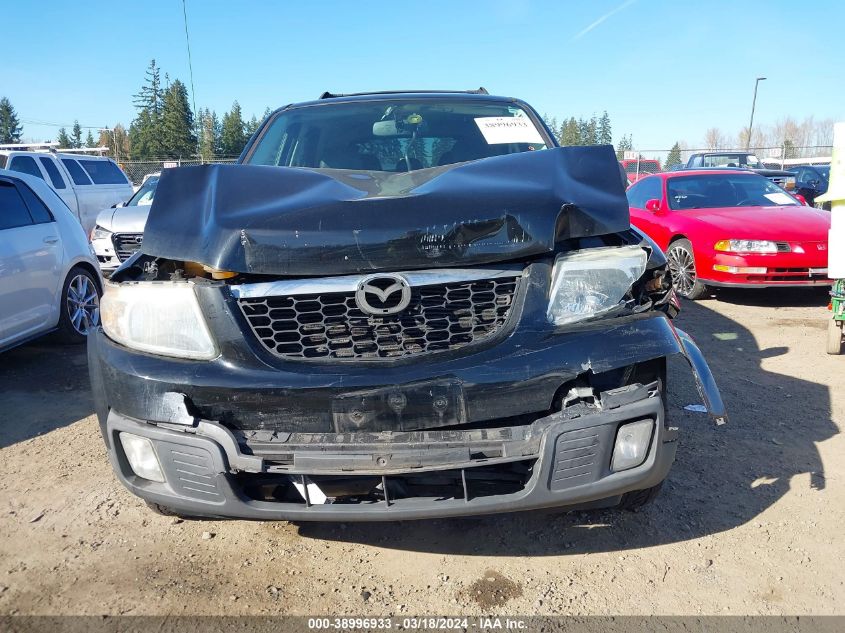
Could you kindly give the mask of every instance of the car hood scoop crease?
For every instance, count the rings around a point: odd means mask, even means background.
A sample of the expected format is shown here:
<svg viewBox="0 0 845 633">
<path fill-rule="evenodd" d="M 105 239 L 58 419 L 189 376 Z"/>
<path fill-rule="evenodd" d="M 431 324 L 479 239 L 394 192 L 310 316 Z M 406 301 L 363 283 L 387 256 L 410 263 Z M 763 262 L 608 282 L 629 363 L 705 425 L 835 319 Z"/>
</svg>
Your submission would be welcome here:
<svg viewBox="0 0 845 633">
<path fill-rule="evenodd" d="M 245 273 L 297 276 L 358 273 L 367 271 L 400 270 L 494 263 L 552 252 L 559 240 L 607 234 L 627 230 L 630 224 L 628 207 L 615 155 L 611 146 L 559 148 L 514 154 L 403 173 L 242 165 L 211 165 L 164 170 L 145 229 L 142 251 L 151 256 L 200 263 L 217 269 Z"/>
</svg>

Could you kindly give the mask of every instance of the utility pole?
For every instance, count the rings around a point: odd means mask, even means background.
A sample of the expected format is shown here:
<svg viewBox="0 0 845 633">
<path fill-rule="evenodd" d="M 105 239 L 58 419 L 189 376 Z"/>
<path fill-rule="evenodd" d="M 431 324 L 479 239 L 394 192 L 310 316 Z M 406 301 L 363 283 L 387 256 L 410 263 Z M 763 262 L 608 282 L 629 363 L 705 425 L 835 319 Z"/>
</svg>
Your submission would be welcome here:
<svg viewBox="0 0 845 633">
<path fill-rule="evenodd" d="M 746 146 L 746 151 L 750 150 L 751 138 L 755 108 L 756 106 L 756 100 L 759 82 L 767 79 L 764 77 L 757 77 L 755 83 L 754 93 L 753 97 L 751 113 Z"/>
</svg>

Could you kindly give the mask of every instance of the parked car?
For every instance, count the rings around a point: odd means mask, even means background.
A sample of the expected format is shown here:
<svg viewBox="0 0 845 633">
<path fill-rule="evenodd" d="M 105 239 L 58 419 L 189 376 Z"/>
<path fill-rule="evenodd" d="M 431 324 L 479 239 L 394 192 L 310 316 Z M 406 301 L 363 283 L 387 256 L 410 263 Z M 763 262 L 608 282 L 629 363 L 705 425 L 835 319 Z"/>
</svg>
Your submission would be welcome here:
<svg viewBox="0 0 845 633">
<path fill-rule="evenodd" d="M 98 325 L 101 282 L 96 263 L 85 235 L 76 218 L 52 188 L 40 178 L 0 169 L 0 352 L 57 329 L 65 342 L 83 342 L 92 329 Z"/>
<path fill-rule="evenodd" d="M 42 179 L 51 186 L 70 209 L 82 226 L 86 235 L 92 230 L 98 213 L 103 209 L 127 200 L 132 196 L 132 187 L 126 176 L 113 160 L 106 157 L 75 154 L 55 153 L 9 150 L 0 150 L 0 168 L 27 174 Z"/>
<path fill-rule="evenodd" d="M 767 178 L 780 187 L 789 191 L 794 191 L 796 182 L 795 175 L 789 171 L 767 168 L 754 154 L 746 152 L 704 152 L 691 154 L 684 169 L 719 168 L 738 168 L 751 170 Z"/>
<path fill-rule="evenodd" d="M 670 322 L 677 310 L 661 250 L 632 230 L 615 154 L 610 146 L 557 148 L 533 109 L 520 100 L 473 93 L 384 93 L 338 96 L 327 93 L 317 101 L 287 106 L 270 115 L 245 148 L 239 164 L 169 169 L 162 173 L 139 252 L 121 264 L 106 284 L 101 327 L 89 342 L 89 364 L 96 411 L 117 479 L 161 513 L 262 519 L 370 521 L 481 514 L 549 507 L 598 506 L 637 507 L 654 498 L 675 457 L 678 430 L 665 419 L 666 358 L 680 353 L 691 363 L 712 416 L 721 424 L 726 416 L 712 376 L 696 345 Z"/>
<path fill-rule="evenodd" d="M 788 170 L 795 174 L 796 180 L 795 192 L 803 196 L 806 202 L 811 206 L 815 206 L 815 198 L 827 192 L 830 172 L 830 165 L 802 165 L 795 167 L 790 167 Z M 831 208 L 831 203 L 824 203 L 823 208 L 829 211 Z"/>
<path fill-rule="evenodd" d="M 160 175 L 160 171 L 146 176 L 143 184 L 126 203 L 120 203 L 99 213 L 95 225 L 90 234 L 90 239 L 103 274 L 108 276 L 124 261 L 138 251 L 142 242 L 144 227 L 146 223 L 150 207 L 153 202 Z"/>
<path fill-rule="evenodd" d="M 818 286 L 830 283 L 827 274 L 827 254 L 830 214 L 807 206 L 767 179 L 750 171 L 713 169 L 663 173 L 643 179 L 630 187 L 627 192 L 632 224 L 644 232 L 666 252 L 675 290 L 687 299 L 697 299 L 708 293 L 710 287 Z"/>
<path fill-rule="evenodd" d="M 662 170 L 659 160 L 653 159 L 624 159 L 620 161 L 628 176 L 629 180 L 633 183 L 649 174 L 660 173 Z"/>
</svg>

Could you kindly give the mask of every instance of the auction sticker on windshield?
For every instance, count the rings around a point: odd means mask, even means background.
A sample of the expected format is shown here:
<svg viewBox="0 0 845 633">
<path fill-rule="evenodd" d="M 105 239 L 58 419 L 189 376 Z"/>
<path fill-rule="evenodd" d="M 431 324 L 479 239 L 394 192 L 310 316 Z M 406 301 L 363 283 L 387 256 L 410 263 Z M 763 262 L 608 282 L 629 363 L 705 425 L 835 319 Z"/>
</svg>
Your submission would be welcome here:
<svg viewBox="0 0 845 633">
<path fill-rule="evenodd" d="M 520 143 L 545 143 L 531 120 L 526 117 L 479 117 L 474 119 L 485 140 L 489 144 Z"/>
<path fill-rule="evenodd" d="M 788 195 L 784 193 L 778 192 L 773 193 L 765 194 L 763 196 L 773 203 L 777 205 L 790 205 L 795 204 L 795 200 Z"/>
</svg>

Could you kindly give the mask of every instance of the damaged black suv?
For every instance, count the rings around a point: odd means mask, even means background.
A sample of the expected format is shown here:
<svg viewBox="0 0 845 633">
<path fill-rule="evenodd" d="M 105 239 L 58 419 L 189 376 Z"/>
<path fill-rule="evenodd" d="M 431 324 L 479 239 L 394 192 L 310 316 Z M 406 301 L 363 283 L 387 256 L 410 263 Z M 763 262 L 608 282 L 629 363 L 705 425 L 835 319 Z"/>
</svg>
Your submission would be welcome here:
<svg viewBox="0 0 845 633">
<path fill-rule="evenodd" d="M 666 361 L 677 353 L 690 360 L 705 404 L 719 424 L 726 419 L 720 397 L 700 350 L 670 321 L 677 309 L 662 252 L 630 228 L 627 203 L 614 154 L 610 146 L 559 148 L 533 108 L 520 101 L 479 92 L 420 92 L 331 95 L 278 109 L 263 122 L 236 164 L 167 169 L 161 178 L 140 251 L 114 273 L 102 299 L 102 328 L 89 337 L 89 364 L 98 417 L 114 470 L 121 482 L 157 511 L 195 516 L 301 520 L 388 520 L 480 514 L 554 507 L 632 507 L 650 500 L 664 479 L 675 457 L 677 432 L 665 419 Z"/>
</svg>

